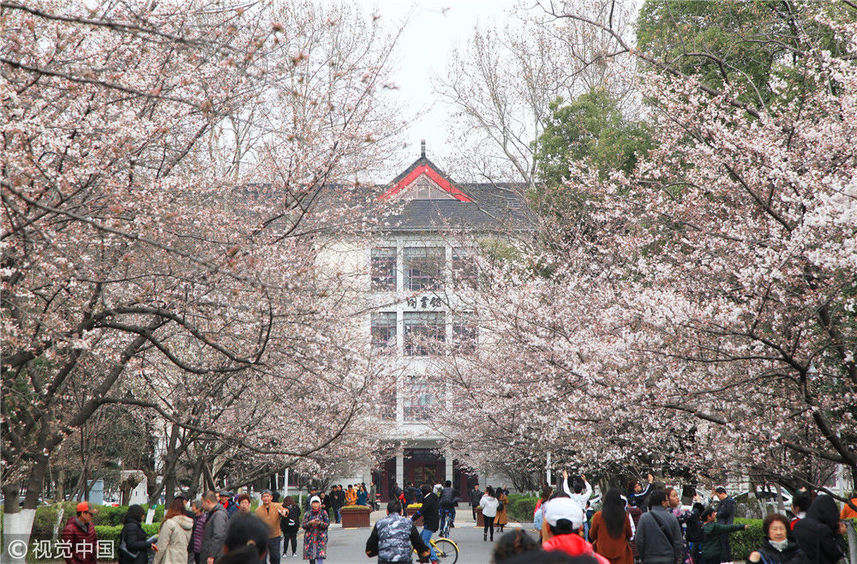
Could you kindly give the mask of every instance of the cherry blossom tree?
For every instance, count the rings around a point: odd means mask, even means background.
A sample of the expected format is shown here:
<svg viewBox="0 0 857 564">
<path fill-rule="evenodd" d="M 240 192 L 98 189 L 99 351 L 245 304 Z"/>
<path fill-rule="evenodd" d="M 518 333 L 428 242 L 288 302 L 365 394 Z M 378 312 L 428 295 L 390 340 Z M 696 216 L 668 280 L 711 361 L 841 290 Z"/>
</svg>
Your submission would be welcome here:
<svg viewBox="0 0 857 564">
<path fill-rule="evenodd" d="M 394 126 L 382 95 L 391 40 L 376 33 L 374 23 L 357 12 L 299 4 L 275 9 L 264 4 L 231 8 L 203 1 L 136 6 L 110 2 L 84 7 L 55 2 L 33 7 L 13 2 L 2 3 L 3 46 L 0 58 L 2 113 L 2 184 L 3 480 L 7 514 L 14 511 L 20 486 L 26 489 L 23 531 L 29 529 L 52 453 L 107 403 L 135 406 L 167 423 L 167 444 L 183 432 L 240 445 L 248 452 L 284 459 L 303 457 L 351 436 L 349 429 L 362 421 L 361 405 L 341 411 L 315 410 L 315 420 L 279 412 L 253 435 L 272 399 L 304 410 L 321 393 L 344 394 L 365 382 L 348 333 L 330 329 L 336 318 L 330 304 L 345 291 L 336 280 L 323 279 L 315 266 L 317 233 L 354 220 L 336 202 L 346 189 L 332 190 L 325 209 L 316 206 L 324 186 L 339 185 L 382 158 Z M 232 399 L 212 416 L 204 410 L 225 393 Z M 222 133 L 224 122 L 251 128 L 251 133 Z"/>
<path fill-rule="evenodd" d="M 815 4 L 792 4 L 798 19 L 824 25 L 845 50 L 835 55 L 808 34 L 802 34 L 798 54 L 783 71 L 802 75 L 799 88 L 785 79 L 774 80 L 767 105 L 754 106 L 729 83 L 718 90 L 637 50 L 616 34 L 617 48 L 652 64 L 640 86 L 651 105 L 656 148 L 630 175 L 615 171 L 607 181 L 584 165 L 570 167 L 568 190 L 586 194 L 587 213 L 573 227 L 561 218 L 544 218 L 535 242 L 519 242 L 516 262 L 490 272 L 484 295 L 477 303 L 490 343 L 475 363 L 457 362 L 449 372 L 453 385 L 481 401 L 484 409 L 460 411 L 469 435 L 446 431 L 476 457 L 505 456 L 535 467 L 548 450 L 586 469 L 616 463 L 646 463 L 672 471 L 683 468 L 705 477 L 713 467 L 768 475 L 787 483 L 825 489 L 805 473 L 806 465 L 842 464 L 857 479 L 857 436 L 854 431 L 857 385 L 854 274 L 857 270 L 857 199 L 855 139 L 857 25 L 850 7 L 835 19 Z M 610 29 L 583 16 L 556 13 L 604 29 Z"/>
</svg>

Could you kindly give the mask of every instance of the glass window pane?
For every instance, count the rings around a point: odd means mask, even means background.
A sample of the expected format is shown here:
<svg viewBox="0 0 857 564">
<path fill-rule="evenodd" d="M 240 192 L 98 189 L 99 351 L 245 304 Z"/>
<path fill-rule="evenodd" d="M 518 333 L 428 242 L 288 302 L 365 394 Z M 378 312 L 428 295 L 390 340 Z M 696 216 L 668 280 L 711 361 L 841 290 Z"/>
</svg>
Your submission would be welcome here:
<svg viewBox="0 0 857 564">
<path fill-rule="evenodd" d="M 415 291 L 427 289 L 439 289 L 443 287 L 443 278 L 445 263 L 445 249 L 441 247 L 408 247 L 404 249 L 404 262 L 405 286 L 408 290 Z"/>
<path fill-rule="evenodd" d="M 405 421 L 424 421 L 430 419 L 439 395 L 434 386 L 432 379 L 426 376 L 410 376 L 405 379 L 405 384 L 406 388 L 404 392 L 403 416 Z"/>
<path fill-rule="evenodd" d="M 396 290 L 396 247 L 384 247 L 382 248 L 373 248 L 371 256 L 371 278 L 373 290 Z"/>
<path fill-rule="evenodd" d="M 452 276 L 455 283 L 456 287 L 464 287 L 475 288 L 477 284 L 477 267 L 471 251 L 465 248 L 453 248 L 452 253 Z"/>
<path fill-rule="evenodd" d="M 452 329 L 452 345 L 453 351 L 457 354 L 468 355 L 476 353 L 478 341 L 478 329 L 473 314 L 469 313 L 458 314 L 453 320 Z"/>
<path fill-rule="evenodd" d="M 392 421 L 396 421 L 397 393 L 397 385 L 395 377 L 388 380 L 379 394 L 378 401 L 378 411 L 379 417 L 383 420 Z"/>
<path fill-rule="evenodd" d="M 397 333 L 396 312 L 373 312 L 371 315 L 371 338 L 372 348 L 381 352 L 391 352 L 395 350 Z"/>
<path fill-rule="evenodd" d="M 440 354 L 445 340 L 445 312 L 403 312 L 404 328 L 404 354 L 410 356 L 425 356 L 431 354 Z"/>
</svg>

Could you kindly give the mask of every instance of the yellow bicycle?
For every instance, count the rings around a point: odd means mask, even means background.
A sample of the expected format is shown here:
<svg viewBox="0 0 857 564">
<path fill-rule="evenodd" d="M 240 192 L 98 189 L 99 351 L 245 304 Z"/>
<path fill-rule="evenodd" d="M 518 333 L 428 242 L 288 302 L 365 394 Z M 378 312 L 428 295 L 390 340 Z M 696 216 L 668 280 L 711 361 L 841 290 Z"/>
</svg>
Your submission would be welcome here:
<svg viewBox="0 0 857 564">
<path fill-rule="evenodd" d="M 436 541 L 434 538 L 429 540 L 430 544 L 435 550 L 437 560 L 444 563 L 453 564 L 457 562 L 459 555 L 459 548 L 455 542 L 448 538 L 439 537 Z"/>
</svg>

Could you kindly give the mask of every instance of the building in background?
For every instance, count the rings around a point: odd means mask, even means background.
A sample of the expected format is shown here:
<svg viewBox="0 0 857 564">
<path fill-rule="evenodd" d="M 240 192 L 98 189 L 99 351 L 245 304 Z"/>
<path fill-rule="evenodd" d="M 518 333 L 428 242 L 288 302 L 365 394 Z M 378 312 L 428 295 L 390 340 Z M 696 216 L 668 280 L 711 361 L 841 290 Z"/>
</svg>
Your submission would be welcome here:
<svg viewBox="0 0 857 564">
<path fill-rule="evenodd" d="M 438 483 L 450 479 L 463 500 L 479 477 L 463 468 L 449 454 L 442 438 L 429 425 L 439 403 L 459 401 L 448 393 L 438 375 L 440 356 L 474 354 L 479 346 L 481 332 L 467 307 L 467 296 L 475 292 L 478 273 L 472 256 L 480 241 L 526 231 L 528 213 L 518 184 L 456 184 L 426 157 L 423 142 L 421 156 L 388 185 L 378 189 L 372 206 L 384 217 L 372 229 L 372 233 L 357 246 L 347 242 L 329 252 L 338 255 L 329 262 L 345 265 L 364 276 L 366 305 L 365 328 L 373 359 L 383 367 L 384 391 L 378 399 L 377 417 L 382 421 L 382 441 L 390 446 L 392 456 L 375 468 L 355 467 L 349 474 L 334 478 L 334 483 L 374 482 L 383 500 L 387 500 L 394 482 L 401 487 L 407 484 Z"/>
</svg>

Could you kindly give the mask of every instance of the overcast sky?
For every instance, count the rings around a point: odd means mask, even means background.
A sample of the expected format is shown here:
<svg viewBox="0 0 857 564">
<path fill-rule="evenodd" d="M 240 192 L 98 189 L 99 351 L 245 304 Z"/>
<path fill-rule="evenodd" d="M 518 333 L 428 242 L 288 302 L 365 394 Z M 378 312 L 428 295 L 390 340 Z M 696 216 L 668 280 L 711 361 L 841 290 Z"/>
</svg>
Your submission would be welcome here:
<svg viewBox="0 0 857 564">
<path fill-rule="evenodd" d="M 393 57 L 394 80 L 398 87 L 400 105 L 408 115 L 414 116 L 403 138 L 408 147 L 402 148 L 402 160 L 406 165 L 418 157 L 420 139 L 426 139 L 428 157 L 435 159 L 447 152 L 442 149 L 447 140 L 447 131 L 452 122 L 451 108 L 435 99 L 433 79 L 439 76 L 446 76 L 449 58 L 454 48 L 463 48 L 476 26 L 483 28 L 506 21 L 511 11 L 517 4 L 514 0 L 357 0 L 366 12 L 379 14 L 386 29 L 391 32 L 404 23 L 404 31 Z M 442 168 L 444 163 L 436 162 Z"/>
</svg>

